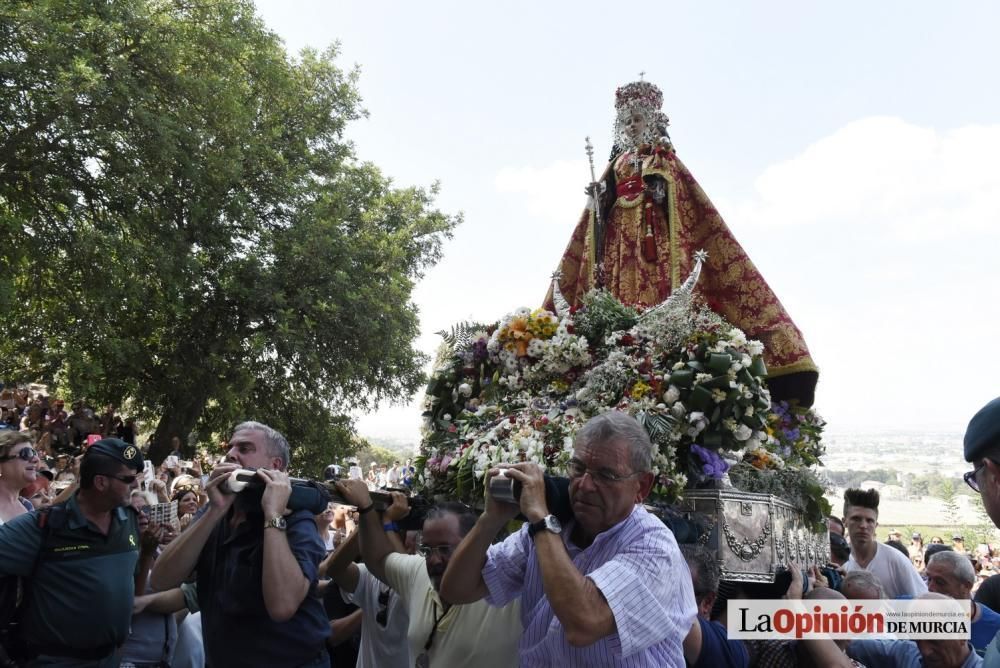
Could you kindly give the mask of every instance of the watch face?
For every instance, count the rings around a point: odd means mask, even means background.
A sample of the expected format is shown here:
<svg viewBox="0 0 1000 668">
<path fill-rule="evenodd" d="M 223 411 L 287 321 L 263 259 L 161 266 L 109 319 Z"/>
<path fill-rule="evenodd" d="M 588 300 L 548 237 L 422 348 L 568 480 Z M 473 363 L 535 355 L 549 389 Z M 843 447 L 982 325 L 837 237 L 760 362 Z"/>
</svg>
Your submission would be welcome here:
<svg viewBox="0 0 1000 668">
<path fill-rule="evenodd" d="M 561 533 L 562 526 L 558 519 L 553 515 L 549 515 L 544 518 L 546 528 L 550 531 L 557 534 Z"/>
</svg>

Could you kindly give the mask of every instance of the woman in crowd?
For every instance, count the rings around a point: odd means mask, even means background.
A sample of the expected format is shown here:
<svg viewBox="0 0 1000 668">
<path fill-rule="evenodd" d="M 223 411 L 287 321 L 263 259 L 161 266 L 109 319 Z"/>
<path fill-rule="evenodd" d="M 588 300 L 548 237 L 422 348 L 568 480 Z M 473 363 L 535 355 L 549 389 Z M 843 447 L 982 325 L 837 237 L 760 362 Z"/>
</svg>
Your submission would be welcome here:
<svg viewBox="0 0 1000 668">
<path fill-rule="evenodd" d="M 189 515 L 193 517 L 200 508 L 198 489 L 194 486 L 182 485 L 175 488 L 172 500 L 177 502 L 177 513 L 179 518 Z"/>
<path fill-rule="evenodd" d="M 5 431 L 0 433 L 0 525 L 16 517 L 33 509 L 29 501 L 20 496 L 20 491 L 35 482 L 37 478 L 40 461 L 29 436 L 19 432 Z"/>
<path fill-rule="evenodd" d="M 176 502 L 178 519 L 181 530 L 186 529 L 193 520 L 201 506 L 199 488 L 188 481 L 183 484 L 175 485 L 171 500 Z"/>
<path fill-rule="evenodd" d="M 336 546 L 336 533 L 332 526 L 335 519 L 335 513 L 334 504 L 331 502 L 323 512 L 315 516 L 315 519 L 320 537 L 324 541 L 325 548 L 328 553 L 334 550 Z"/>
</svg>

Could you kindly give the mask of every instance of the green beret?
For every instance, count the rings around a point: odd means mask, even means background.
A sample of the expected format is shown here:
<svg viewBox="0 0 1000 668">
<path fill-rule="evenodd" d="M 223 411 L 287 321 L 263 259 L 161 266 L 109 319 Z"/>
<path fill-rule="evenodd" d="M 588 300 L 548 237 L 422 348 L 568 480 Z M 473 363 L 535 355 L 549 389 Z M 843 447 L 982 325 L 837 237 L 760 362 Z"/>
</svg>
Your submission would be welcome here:
<svg viewBox="0 0 1000 668">
<path fill-rule="evenodd" d="M 117 438 L 105 438 L 95 442 L 87 449 L 85 457 L 91 454 L 101 454 L 117 460 L 138 472 L 143 470 L 144 466 L 143 456 L 137 447 Z"/>
<path fill-rule="evenodd" d="M 975 414 L 969 423 L 964 438 L 964 456 L 967 461 L 972 462 L 977 459 L 984 457 L 987 453 L 1000 454 L 1000 396 L 987 404 Z"/>
</svg>

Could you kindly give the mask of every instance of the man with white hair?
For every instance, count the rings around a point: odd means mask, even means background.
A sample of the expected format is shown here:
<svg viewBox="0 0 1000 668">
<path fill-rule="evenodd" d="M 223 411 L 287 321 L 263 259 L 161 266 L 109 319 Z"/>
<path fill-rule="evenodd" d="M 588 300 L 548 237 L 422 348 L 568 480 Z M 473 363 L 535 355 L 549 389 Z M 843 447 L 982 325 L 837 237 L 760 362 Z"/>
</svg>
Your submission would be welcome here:
<svg viewBox="0 0 1000 668">
<path fill-rule="evenodd" d="M 652 445 L 643 427 L 629 415 L 613 410 L 590 419 L 577 434 L 568 464 L 570 499 L 574 516 L 564 529 L 550 510 L 542 470 L 534 463 L 514 463 L 504 474 L 522 484 L 519 505 L 500 502 L 488 494 L 485 511 L 454 554 L 441 584 L 441 596 L 458 604 L 484 599 L 495 607 L 519 598 L 524 629 L 520 644 L 520 666 L 616 666 L 685 667 L 682 643 L 695 622 L 697 610 L 690 573 L 671 532 L 641 505 L 655 481 L 651 469 Z M 492 545 L 494 537 L 519 511 L 528 519 L 523 528 L 500 544 Z M 499 469 L 490 470 L 489 479 L 499 474 Z"/>
<path fill-rule="evenodd" d="M 871 668 L 976 668 L 984 665 L 983 660 L 974 650 L 971 643 L 963 639 L 883 640 L 853 640 L 847 645 L 846 655 L 840 651 L 844 641 L 837 641 L 836 646 L 832 640 L 816 639 L 801 642 L 809 648 L 811 662 L 803 665 L 815 665 L 827 668 L 856 668 L 858 662 Z M 939 593 L 927 592 L 917 598 L 924 600 L 949 601 L 949 597 Z M 959 602 L 952 602 L 956 607 Z"/>
<path fill-rule="evenodd" d="M 908 640 L 853 640 L 847 648 L 847 655 L 867 666 L 891 668 L 908 668 L 915 667 L 938 668 L 973 668 L 983 665 L 983 660 L 975 651 L 971 643 L 963 639 L 923 639 L 914 641 Z M 948 596 L 934 592 L 928 592 L 916 597 L 920 600 L 949 600 Z"/>
<path fill-rule="evenodd" d="M 925 574 L 928 580 L 928 590 L 942 594 L 961 601 L 968 601 L 971 606 L 971 641 L 976 650 L 984 650 L 1000 629 L 1000 614 L 985 605 L 972 600 L 972 589 L 976 580 L 976 575 L 970 560 L 967 555 L 948 550 L 935 553 L 930 559 L 926 567 Z"/>
<path fill-rule="evenodd" d="M 877 577 L 873 573 L 863 570 L 858 570 L 847 573 L 840 586 L 840 591 L 846 598 L 851 599 L 873 600 L 885 598 L 885 593 L 883 588 Z"/>
<path fill-rule="evenodd" d="M 152 587 L 159 591 L 176 588 L 196 571 L 198 602 L 201 612 L 206 663 L 214 667 L 244 665 L 319 668 L 330 665 L 325 642 L 331 631 L 317 590 L 318 568 L 326 552 L 312 513 L 305 509 L 291 511 L 286 507 L 292 490 L 287 471 L 290 457 L 288 441 L 277 430 L 258 422 L 244 422 L 234 427 L 225 463 L 215 467 L 206 486 L 210 504 L 182 534 L 168 545 L 155 563 L 151 576 Z M 226 483 L 234 470 L 254 468 L 261 485 L 235 494 L 227 492 Z"/>
</svg>

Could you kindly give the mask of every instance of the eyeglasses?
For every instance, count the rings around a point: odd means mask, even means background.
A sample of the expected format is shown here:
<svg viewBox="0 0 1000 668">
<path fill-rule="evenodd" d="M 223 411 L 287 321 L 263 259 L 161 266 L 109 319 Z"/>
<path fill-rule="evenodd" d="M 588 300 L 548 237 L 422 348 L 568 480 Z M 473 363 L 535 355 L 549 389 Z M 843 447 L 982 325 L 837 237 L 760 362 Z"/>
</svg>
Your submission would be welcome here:
<svg viewBox="0 0 1000 668">
<path fill-rule="evenodd" d="M 581 479 L 585 474 L 589 474 L 594 482 L 599 485 L 609 486 L 642 474 L 642 472 L 635 472 L 625 475 L 617 474 L 611 471 L 605 470 L 594 470 L 587 468 L 583 462 L 577 459 L 571 459 L 567 465 L 567 470 L 568 474 L 571 479 Z"/>
<path fill-rule="evenodd" d="M 0 457 L 0 462 L 16 459 L 20 459 L 26 461 L 30 461 L 38 456 L 38 452 L 32 447 L 29 446 L 16 453 Z"/>
<path fill-rule="evenodd" d="M 442 558 L 448 559 L 454 551 L 455 547 L 447 544 L 435 546 L 431 546 L 423 544 L 418 544 L 417 551 L 426 558 L 429 557 L 436 552 Z"/>
<path fill-rule="evenodd" d="M 104 474 L 106 477 L 115 479 L 129 485 L 133 484 L 136 480 L 138 478 L 137 474 L 121 476 L 110 475 L 108 474 Z"/>
<path fill-rule="evenodd" d="M 967 472 L 963 475 L 963 479 L 974 491 L 979 492 L 980 490 L 979 484 L 977 478 L 978 474 L 986 465 L 986 460 L 984 459 L 982 463 L 977 466 L 971 471 Z"/>
</svg>

